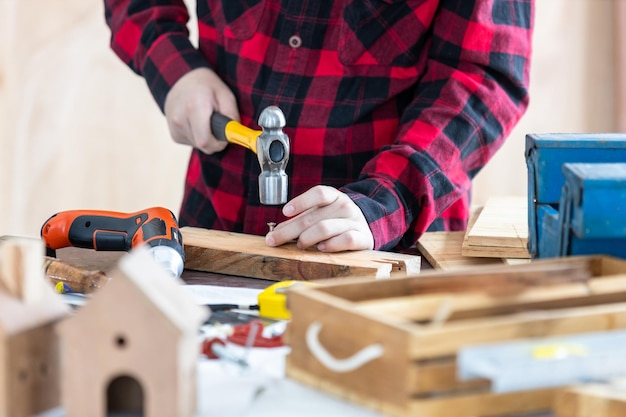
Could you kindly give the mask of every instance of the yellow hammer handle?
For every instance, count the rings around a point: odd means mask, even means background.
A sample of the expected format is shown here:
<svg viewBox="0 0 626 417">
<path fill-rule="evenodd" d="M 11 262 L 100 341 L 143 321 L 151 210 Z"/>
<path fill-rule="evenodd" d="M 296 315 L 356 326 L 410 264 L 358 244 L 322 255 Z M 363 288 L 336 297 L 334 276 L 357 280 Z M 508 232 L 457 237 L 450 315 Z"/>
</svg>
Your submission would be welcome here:
<svg viewBox="0 0 626 417">
<path fill-rule="evenodd" d="M 232 119 L 219 113 L 214 112 L 211 117 L 211 129 L 213 134 L 217 139 L 240 145 L 256 153 L 257 151 L 256 146 L 258 138 L 262 131 L 253 130 Z"/>
</svg>

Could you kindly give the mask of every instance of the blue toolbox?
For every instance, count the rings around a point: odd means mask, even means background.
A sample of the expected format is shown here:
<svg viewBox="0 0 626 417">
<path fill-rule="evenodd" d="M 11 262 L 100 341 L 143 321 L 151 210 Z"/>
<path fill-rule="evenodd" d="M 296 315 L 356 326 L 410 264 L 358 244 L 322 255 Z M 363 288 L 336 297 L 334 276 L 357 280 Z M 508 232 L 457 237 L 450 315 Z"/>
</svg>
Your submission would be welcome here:
<svg viewBox="0 0 626 417">
<path fill-rule="evenodd" d="M 604 254 L 622 257 L 626 257 L 626 163 L 567 163 L 562 166 L 565 182 L 562 193 L 560 205 L 559 228 L 561 233 L 560 244 L 560 256 L 565 256 L 571 254 Z"/>
<path fill-rule="evenodd" d="M 619 206 L 620 184 L 625 180 L 618 165 L 601 167 L 595 164 L 626 163 L 626 134 L 532 134 L 526 136 L 526 147 L 525 154 L 528 171 L 528 199 L 529 251 L 532 258 L 539 258 L 583 254 L 600 254 L 610 250 L 612 254 L 625 257 L 625 248 L 618 254 L 613 246 L 626 246 L 626 231 L 615 229 L 622 220 Z M 591 219 L 605 217 L 607 223 L 601 227 L 594 223 L 589 223 Z M 585 195 L 584 205 L 576 205 L 574 199 Z M 591 167 L 571 166 L 576 163 L 591 165 Z M 565 203 L 569 205 L 564 211 L 560 206 Z M 566 174 L 569 180 L 566 186 Z M 574 225 L 570 221 L 579 223 Z"/>
</svg>

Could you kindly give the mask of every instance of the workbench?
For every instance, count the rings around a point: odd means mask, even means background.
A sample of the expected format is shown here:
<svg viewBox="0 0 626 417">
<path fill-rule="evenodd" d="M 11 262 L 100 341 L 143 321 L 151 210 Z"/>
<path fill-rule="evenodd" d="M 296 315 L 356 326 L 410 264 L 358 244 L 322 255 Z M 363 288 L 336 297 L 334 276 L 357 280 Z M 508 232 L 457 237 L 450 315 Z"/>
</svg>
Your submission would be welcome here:
<svg viewBox="0 0 626 417">
<path fill-rule="evenodd" d="M 277 378 L 260 382 L 254 378 L 242 378 L 240 382 L 231 378 L 224 382 L 219 383 L 221 389 L 227 390 L 228 386 L 232 387 L 231 391 L 237 390 L 233 397 L 239 396 L 236 401 L 206 394 L 217 382 L 217 378 L 213 378 L 209 368 L 201 364 L 198 388 L 199 394 L 199 417 L 217 417 L 238 415 L 248 417 L 258 417 L 265 416 L 280 417 L 297 416 L 301 417 L 325 415 L 329 416 L 366 417 L 384 417 L 380 413 L 311 388 L 288 378 Z M 106 272 L 114 267 L 118 259 L 125 253 L 115 252 L 97 252 L 88 249 L 72 248 L 57 250 L 57 257 L 67 262 L 93 270 L 101 270 Z M 181 278 L 188 284 L 210 285 L 262 289 L 274 283 L 274 281 L 213 273 L 185 270 Z M 62 413 L 57 410 L 39 417 L 64 417 Z M 432 268 L 422 256 L 422 269 L 427 270 Z M 550 417 L 550 414 L 535 414 L 531 417 Z"/>
</svg>

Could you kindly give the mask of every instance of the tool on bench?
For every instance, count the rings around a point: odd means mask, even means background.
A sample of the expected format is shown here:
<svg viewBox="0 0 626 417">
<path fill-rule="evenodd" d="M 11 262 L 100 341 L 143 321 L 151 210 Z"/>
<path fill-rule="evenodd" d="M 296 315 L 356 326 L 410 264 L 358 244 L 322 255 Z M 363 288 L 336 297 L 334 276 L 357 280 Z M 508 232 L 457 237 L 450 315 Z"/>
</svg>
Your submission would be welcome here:
<svg viewBox="0 0 626 417">
<path fill-rule="evenodd" d="M 263 131 L 253 130 L 232 119 L 214 111 L 211 117 L 211 129 L 213 134 L 217 139 L 240 145 L 251 150 L 256 153 L 260 165 L 261 171 L 258 181 L 259 187 L 259 196 L 261 204 L 270 205 L 284 204 L 287 200 L 288 188 L 288 179 L 285 169 L 288 161 L 290 150 L 289 139 L 282 129 L 286 123 L 283 112 L 277 106 L 269 106 L 262 111 L 257 122 Z"/>
<path fill-rule="evenodd" d="M 231 303 L 217 304 L 207 304 L 206 306 L 210 308 L 212 312 L 218 312 L 232 310 L 239 310 L 258 311 L 258 316 L 265 319 L 278 320 L 289 320 L 291 316 L 286 304 L 287 290 L 294 285 L 312 285 L 312 282 L 307 282 L 292 280 L 286 280 L 277 282 L 269 286 L 258 294 L 257 298 L 258 304 L 252 305 L 230 304 Z M 214 321 L 213 314 L 207 321 L 207 323 Z"/>
<path fill-rule="evenodd" d="M 94 249 L 98 251 L 128 251 L 141 245 L 147 245 L 155 261 L 161 265 L 174 276 L 180 277 L 184 268 L 184 254 L 182 238 L 176 218 L 170 210 L 162 207 L 154 207 L 132 213 L 91 210 L 73 210 L 60 212 L 50 217 L 43 225 L 41 229 L 41 236 L 45 244 L 48 256 L 55 256 L 57 249 L 73 246 L 83 248 Z"/>
<path fill-rule="evenodd" d="M 289 288 L 295 285 L 312 285 L 312 282 L 289 280 L 280 281 L 269 286 L 258 295 L 259 315 L 262 317 L 281 320 L 288 320 L 291 318 L 291 314 L 287 307 L 287 301 L 286 293 Z"/>
<path fill-rule="evenodd" d="M 60 259 L 48 256 L 44 256 L 43 269 L 43 273 L 46 279 L 52 284 L 58 292 L 66 293 L 70 292 L 84 294 L 89 294 L 105 286 L 110 278 L 102 271 L 86 269 L 80 266 L 69 263 Z M 39 241 L 38 239 L 12 236 L 0 236 L 0 242 L 12 239 L 25 239 L 35 241 Z"/>
<path fill-rule="evenodd" d="M 54 286 L 58 293 L 72 293 L 89 294 L 105 286 L 109 279 L 104 272 L 97 270 L 89 270 L 81 268 L 58 259 L 46 256 L 44 260 L 44 273 L 46 277 Z"/>
<path fill-rule="evenodd" d="M 603 254 L 626 257 L 626 163 L 626 134 L 546 134 L 542 135 L 527 135 L 525 151 L 529 182 L 528 193 L 529 252 L 533 258 L 591 254 Z"/>
</svg>

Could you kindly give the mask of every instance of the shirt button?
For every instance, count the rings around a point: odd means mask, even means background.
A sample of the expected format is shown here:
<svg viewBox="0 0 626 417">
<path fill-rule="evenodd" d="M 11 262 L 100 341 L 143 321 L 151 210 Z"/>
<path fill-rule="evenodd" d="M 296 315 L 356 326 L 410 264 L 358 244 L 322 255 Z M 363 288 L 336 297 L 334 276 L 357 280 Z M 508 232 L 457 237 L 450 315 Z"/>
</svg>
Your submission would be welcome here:
<svg viewBox="0 0 626 417">
<path fill-rule="evenodd" d="M 294 35 L 290 37 L 288 42 L 291 47 L 295 49 L 295 48 L 299 48 L 302 44 L 302 40 L 299 36 L 295 35 Z"/>
</svg>

